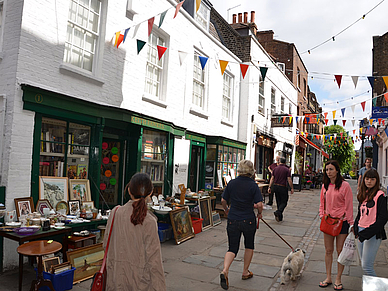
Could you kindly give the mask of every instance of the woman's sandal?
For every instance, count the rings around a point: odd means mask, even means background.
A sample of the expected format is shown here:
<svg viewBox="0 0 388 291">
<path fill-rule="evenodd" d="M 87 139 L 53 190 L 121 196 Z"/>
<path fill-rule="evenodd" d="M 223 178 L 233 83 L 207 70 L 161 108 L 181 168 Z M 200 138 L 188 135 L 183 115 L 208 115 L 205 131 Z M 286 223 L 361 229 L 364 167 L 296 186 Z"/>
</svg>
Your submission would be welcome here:
<svg viewBox="0 0 388 291">
<path fill-rule="evenodd" d="M 343 286 L 341 282 L 340 284 L 334 284 L 334 290 L 343 290 Z"/>
<path fill-rule="evenodd" d="M 242 280 L 246 280 L 252 278 L 253 277 L 253 273 L 252 272 L 248 270 L 249 274 L 247 275 L 242 275 Z"/>
<path fill-rule="evenodd" d="M 221 272 L 220 275 L 220 284 L 223 289 L 228 290 L 229 285 L 228 283 L 228 279 L 227 275 L 223 272 Z"/>
<path fill-rule="evenodd" d="M 329 282 L 323 281 L 319 283 L 319 287 L 324 288 L 328 287 L 328 286 L 332 285 L 332 282 Z"/>
</svg>

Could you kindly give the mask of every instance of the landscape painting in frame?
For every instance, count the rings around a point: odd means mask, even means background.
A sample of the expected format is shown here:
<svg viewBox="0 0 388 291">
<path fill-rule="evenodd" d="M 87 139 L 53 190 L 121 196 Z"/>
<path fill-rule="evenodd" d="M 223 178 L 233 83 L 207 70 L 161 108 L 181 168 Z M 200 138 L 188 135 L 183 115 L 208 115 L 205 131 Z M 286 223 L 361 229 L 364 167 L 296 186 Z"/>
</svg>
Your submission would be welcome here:
<svg viewBox="0 0 388 291">
<path fill-rule="evenodd" d="M 39 176 L 39 199 L 47 199 L 51 205 L 55 208 L 58 202 L 63 201 L 68 201 L 68 177 L 59 177 L 43 176 Z"/>
</svg>

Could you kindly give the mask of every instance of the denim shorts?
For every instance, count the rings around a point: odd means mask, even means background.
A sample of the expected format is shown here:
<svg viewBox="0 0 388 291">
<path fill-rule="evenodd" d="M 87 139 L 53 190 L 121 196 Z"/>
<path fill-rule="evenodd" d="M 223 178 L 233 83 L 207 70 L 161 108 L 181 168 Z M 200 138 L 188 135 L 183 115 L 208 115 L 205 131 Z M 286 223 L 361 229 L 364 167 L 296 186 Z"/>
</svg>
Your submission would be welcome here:
<svg viewBox="0 0 388 291">
<path fill-rule="evenodd" d="M 228 218 L 227 227 L 228 241 L 229 247 L 228 251 L 233 252 L 236 256 L 239 249 L 241 234 L 243 234 L 244 238 L 244 245 L 246 249 L 254 249 L 254 240 L 256 229 L 256 217 L 251 219 L 241 220 L 229 220 Z"/>
</svg>

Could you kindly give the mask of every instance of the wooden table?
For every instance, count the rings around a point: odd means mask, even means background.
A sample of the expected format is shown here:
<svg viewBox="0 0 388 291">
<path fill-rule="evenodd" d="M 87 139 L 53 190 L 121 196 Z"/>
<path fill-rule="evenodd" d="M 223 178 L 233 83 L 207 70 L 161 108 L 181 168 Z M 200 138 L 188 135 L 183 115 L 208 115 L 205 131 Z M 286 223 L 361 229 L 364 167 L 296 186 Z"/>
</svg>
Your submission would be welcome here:
<svg viewBox="0 0 388 291">
<path fill-rule="evenodd" d="M 269 184 L 261 183 L 256 182 L 258 186 L 261 191 L 263 198 L 263 203 L 265 203 L 265 197 L 266 195 L 264 194 L 268 194 L 268 190 Z"/>
<path fill-rule="evenodd" d="M 51 290 L 55 291 L 51 281 L 43 278 L 43 267 L 42 256 L 54 253 L 59 251 L 62 249 L 62 245 L 58 242 L 54 241 L 41 240 L 39 241 L 34 241 L 23 244 L 16 249 L 20 256 L 29 256 L 38 257 L 38 271 L 37 280 L 33 280 L 31 286 L 30 290 L 39 290 L 40 287 L 46 286 L 50 288 Z"/>
<path fill-rule="evenodd" d="M 57 235 L 61 235 L 64 234 L 69 233 L 73 230 L 72 229 L 71 227 L 66 227 L 63 229 L 59 229 L 61 230 L 54 229 L 54 228 L 47 231 L 42 231 L 41 229 L 35 233 L 31 235 L 19 235 L 11 231 L 12 232 L 6 231 L 0 231 L 0 236 L 19 242 L 19 246 L 29 241 L 33 241 L 38 240 L 44 238 L 51 238 Z M 20 291 L 22 290 L 22 286 L 23 264 L 23 255 L 19 253 L 19 286 L 18 290 Z"/>
</svg>

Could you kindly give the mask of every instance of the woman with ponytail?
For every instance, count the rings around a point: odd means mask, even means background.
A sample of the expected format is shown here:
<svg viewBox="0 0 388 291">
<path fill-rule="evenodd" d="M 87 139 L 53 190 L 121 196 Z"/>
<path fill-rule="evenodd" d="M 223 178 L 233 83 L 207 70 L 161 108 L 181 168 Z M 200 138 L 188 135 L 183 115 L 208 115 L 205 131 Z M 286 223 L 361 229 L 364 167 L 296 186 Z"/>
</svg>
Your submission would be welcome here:
<svg viewBox="0 0 388 291">
<path fill-rule="evenodd" d="M 137 173 L 131 179 L 126 188 L 125 192 L 128 190 L 131 200 L 121 207 L 117 206 L 112 212 L 116 211 L 107 258 L 107 279 L 106 290 L 134 290 L 138 291 L 155 290 L 166 290 L 166 288 L 157 223 L 157 219 L 152 213 L 147 210 L 146 199 L 149 199 L 153 191 L 153 185 L 148 175 L 144 173 Z M 108 237 L 112 222 L 113 215 L 110 215 L 105 233 L 104 242 L 105 249 Z"/>
</svg>

